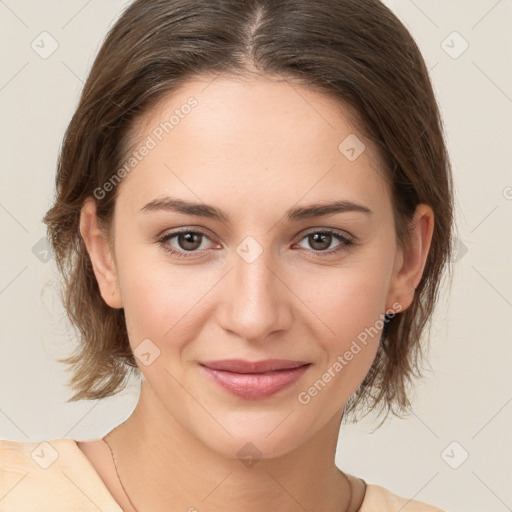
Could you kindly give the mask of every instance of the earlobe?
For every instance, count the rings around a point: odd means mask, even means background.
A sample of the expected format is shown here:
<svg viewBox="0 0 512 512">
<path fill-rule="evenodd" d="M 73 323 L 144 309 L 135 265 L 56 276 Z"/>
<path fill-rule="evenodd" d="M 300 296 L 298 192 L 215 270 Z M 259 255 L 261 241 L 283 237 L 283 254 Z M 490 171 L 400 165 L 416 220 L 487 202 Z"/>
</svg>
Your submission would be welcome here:
<svg viewBox="0 0 512 512">
<path fill-rule="evenodd" d="M 411 304 L 414 298 L 415 291 L 422 277 L 430 248 L 433 233 L 434 223 L 434 214 L 432 208 L 425 204 L 419 204 L 416 209 L 415 214 L 412 220 L 413 230 L 411 233 L 411 246 L 406 253 L 400 251 L 391 284 L 388 297 L 388 302 L 393 303 L 399 303 L 402 311 L 408 308 Z"/>
<path fill-rule="evenodd" d="M 99 227 L 96 212 L 96 202 L 91 196 L 85 199 L 81 210 L 80 221 L 80 232 L 90 258 L 102 297 L 110 307 L 118 309 L 123 307 L 113 255 L 108 240 L 107 233 Z"/>
</svg>

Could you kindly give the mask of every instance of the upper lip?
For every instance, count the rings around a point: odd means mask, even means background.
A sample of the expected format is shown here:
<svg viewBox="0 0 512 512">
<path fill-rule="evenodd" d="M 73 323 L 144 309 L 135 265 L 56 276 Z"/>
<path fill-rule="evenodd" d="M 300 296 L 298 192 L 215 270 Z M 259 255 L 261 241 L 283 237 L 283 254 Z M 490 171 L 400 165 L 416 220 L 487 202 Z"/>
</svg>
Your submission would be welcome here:
<svg viewBox="0 0 512 512">
<path fill-rule="evenodd" d="M 250 361 L 238 359 L 226 359 L 228 360 L 207 361 L 200 363 L 204 366 L 206 366 L 212 369 L 228 371 L 239 373 L 260 373 L 277 370 L 296 368 L 310 363 L 303 361 L 299 361 L 280 359 L 271 359 L 259 361 Z"/>
</svg>

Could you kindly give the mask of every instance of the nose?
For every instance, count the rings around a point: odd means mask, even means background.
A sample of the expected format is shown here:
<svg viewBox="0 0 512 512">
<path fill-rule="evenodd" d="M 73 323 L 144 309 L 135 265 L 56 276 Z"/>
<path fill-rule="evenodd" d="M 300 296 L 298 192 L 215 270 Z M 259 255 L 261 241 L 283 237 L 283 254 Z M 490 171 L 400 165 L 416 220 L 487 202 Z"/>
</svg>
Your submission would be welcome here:
<svg viewBox="0 0 512 512">
<path fill-rule="evenodd" d="M 221 327 L 228 332 L 248 341 L 256 342 L 266 340 L 270 334 L 289 329 L 293 322 L 292 303 L 293 293 L 287 288 L 285 275 L 271 255 L 271 250 L 265 250 L 254 259 L 247 257 L 243 250 L 236 253 L 233 258 L 233 268 L 225 278 L 220 291 L 222 298 L 218 311 L 218 317 Z M 255 248 L 253 245 L 249 250 L 254 252 Z"/>
</svg>

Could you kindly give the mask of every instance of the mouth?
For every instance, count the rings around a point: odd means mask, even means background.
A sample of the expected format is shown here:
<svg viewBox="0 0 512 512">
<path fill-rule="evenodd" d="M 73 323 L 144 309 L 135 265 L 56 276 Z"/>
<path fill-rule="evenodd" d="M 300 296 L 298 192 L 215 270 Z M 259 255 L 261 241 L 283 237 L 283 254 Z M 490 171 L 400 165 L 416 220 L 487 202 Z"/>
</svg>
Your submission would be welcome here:
<svg viewBox="0 0 512 512">
<path fill-rule="evenodd" d="M 209 377 L 215 383 L 223 390 L 245 399 L 260 399 L 269 397 L 291 386 L 301 378 L 312 364 L 304 361 L 296 361 L 277 359 L 253 362 L 249 361 L 230 359 L 232 360 L 210 361 L 200 363 L 200 367 Z"/>
</svg>

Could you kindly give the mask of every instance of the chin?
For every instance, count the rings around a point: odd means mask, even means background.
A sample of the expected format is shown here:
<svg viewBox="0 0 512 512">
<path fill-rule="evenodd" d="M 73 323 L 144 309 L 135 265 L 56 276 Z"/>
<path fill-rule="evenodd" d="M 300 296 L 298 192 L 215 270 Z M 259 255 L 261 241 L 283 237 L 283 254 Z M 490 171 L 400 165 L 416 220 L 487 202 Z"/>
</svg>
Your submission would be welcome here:
<svg viewBox="0 0 512 512">
<path fill-rule="evenodd" d="M 222 456 L 227 458 L 238 459 L 242 462 L 247 461 L 246 465 L 250 467 L 250 461 L 261 459 L 275 459 L 293 451 L 310 437 L 314 432 L 309 431 L 304 418 L 299 418 L 297 414 L 289 414 L 292 409 L 288 406 L 270 413 L 257 412 L 247 413 L 237 411 L 228 417 L 220 415 L 216 416 L 217 420 L 224 428 L 218 425 L 213 429 L 200 418 L 196 424 L 202 426 L 189 431 L 205 445 Z"/>
</svg>

